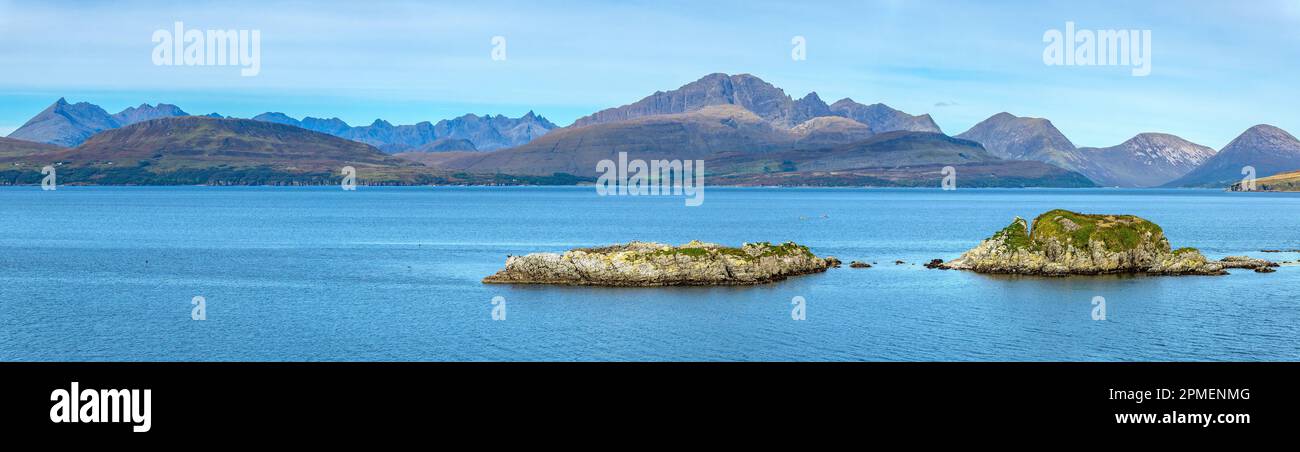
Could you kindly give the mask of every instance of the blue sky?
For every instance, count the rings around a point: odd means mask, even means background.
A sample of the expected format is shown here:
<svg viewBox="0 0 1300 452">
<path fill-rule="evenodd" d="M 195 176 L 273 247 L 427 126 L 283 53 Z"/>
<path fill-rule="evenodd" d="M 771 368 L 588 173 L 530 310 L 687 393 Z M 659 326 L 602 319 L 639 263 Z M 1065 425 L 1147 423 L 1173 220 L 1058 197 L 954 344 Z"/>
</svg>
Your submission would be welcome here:
<svg viewBox="0 0 1300 452">
<path fill-rule="evenodd" d="M 956 134 L 997 112 L 1050 118 L 1077 146 L 1110 146 L 1146 130 L 1172 133 L 1218 149 L 1251 125 L 1269 123 L 1300 134 L 1300 95 L 1295 83 L 1300 69 L 1300 0 L 1206 1 L 953 1 L 895 0 L 811 3 L 783 1 L 455 2 L 275 2 L 271 1 L 157 2 L 0 1 L 0 134 L 6 134 L 59 97 L 99 104 L 111 112 L 142 103 L 171 102 L 194 114 L 213 112 L 243 117 L 278 110 L 294 116 L 337 116 L 357 126 L 381 117 L 397 124 L 448 118 L 466 113 L 519 115 L 531 109 L 562 125 L 595 110 L 629 103 L 658 90 L 670 90 L 712 72 L 752 73 L 798 97 L 815 90 L 827 103 L 847 96 L 864 103 L 882 102 L 911 113 L 931 113 L 946 132 Z M 262 70 L 257 77 L 241 77 L 235 67 L 156 67 L 151 60 L 153 31 L 171 28 L 176 20 L 198 29 L 256 29 L 262 32 Z M 1152 74 L 1134 78 L 1127 67 L 1046 66 L 1042 61 L 1044 31 L 1063 28 L 1068 20 L 1082 29 L 1144 29 L 1152 31 Z M 794 62 L 789 55 L 794 35 L 807 38 L 807 60 Z M 506 36 L 506 61 L 491 60 L 492 36 Z"/>
</svg>

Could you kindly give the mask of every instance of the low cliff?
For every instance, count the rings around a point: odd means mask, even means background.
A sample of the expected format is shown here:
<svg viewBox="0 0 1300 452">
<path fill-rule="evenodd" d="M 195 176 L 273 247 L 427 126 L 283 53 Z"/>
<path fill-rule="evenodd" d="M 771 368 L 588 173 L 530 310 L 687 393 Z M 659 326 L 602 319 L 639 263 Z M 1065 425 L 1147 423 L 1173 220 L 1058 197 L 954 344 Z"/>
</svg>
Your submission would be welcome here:
<svg viewBox="0 0 1300 452">
<path fill-rule="evenodd" d="M 1225 275 L 1223 263 L 1209 262 L 1198 250 L 1191 248 L 1172 249 L 1160 226 L 1133 215 L 1087 215 L 1059 209 L 1044 213 L 1034 220 L 1032 227 L 1023 219 L 1017 218 L 1008 226 L 955 260 L 942 264 L 942 268 L 969 270 L 985 273 L 1044 275 L 1071 275 L 1129 273 L 1172 275 Z"/>
<path fill-rule="evenodd" d="M 694 241 L 677 247 L 658 243 L 638 242 L 594 248 L 575 249 L 562 253 L 539 253 L 508 257 L 504 269 L 484 279 L 482 283 L 527 284 L 546 284 L 636 287 L 702 285 L 751 285 L 779 281 L 791 276 L 823 272 L 839 261 L 832 258 L 818 258 L 804 246 L 789 242 L 779 245 L 767 243 L 748 243 L 738 248 Z"/>
</svg>

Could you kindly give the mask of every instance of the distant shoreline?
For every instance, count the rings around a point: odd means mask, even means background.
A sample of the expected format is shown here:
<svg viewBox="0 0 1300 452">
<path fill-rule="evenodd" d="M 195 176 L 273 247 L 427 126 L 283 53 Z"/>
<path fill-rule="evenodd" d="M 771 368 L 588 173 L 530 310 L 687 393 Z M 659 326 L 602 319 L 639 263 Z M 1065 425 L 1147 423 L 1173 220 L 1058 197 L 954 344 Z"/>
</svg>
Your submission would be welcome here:
<svg viewBox="0 0 1300 452">
<path fill-rule="evenodd" d="M 1209 187 L 962 187 L 956 190 L 944 190 L 939 187 L 889 186 L 838 186 L 758 185 L 706 185 L 706 189 L 739 189 L 844 190 L 937 191 L 1009 190 L 1134 191 L 1167 192 L 1172 191 L 1207 191 L 1231 193 L 1250 193 Z M 339 183 L 327 184 L 87 184 L 75 183 L 58 185 L 59 189 L 72 187 L 79 188 L 108 187 L 182 187 L 233 188 L 338 188 Z M 580 188 L 593 189 L 595 185 L 590 183 L 582 184 L 365 184 L 357 183 L 358 188 L 408 188 L 431 187 L 466 188 Z M 10 184 L 0 183 L 0 188 L 39 188 L 41 184 Z M 1297 193 L 1288 191 L 1255 190 L 1261 193 Z"/>
</svg>

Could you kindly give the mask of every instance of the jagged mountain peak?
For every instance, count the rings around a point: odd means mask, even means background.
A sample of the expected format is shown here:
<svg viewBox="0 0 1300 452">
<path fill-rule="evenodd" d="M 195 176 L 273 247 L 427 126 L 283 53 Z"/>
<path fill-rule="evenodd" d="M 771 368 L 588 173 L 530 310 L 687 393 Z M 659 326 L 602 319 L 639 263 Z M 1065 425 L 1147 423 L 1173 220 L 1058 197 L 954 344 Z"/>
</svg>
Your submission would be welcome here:
<svg viewBox="0 0 1300 452">
<path fill-rule="evenodd" d="M 97 105 L 86 102 L 69 103 L 65 98 L 61 97 L 13 132 L 8 137 L 22 140 L 68 147 L 73 147 L 83 142 L 92 135 L 101 131 L 120 127 L 118 120 Z"/>
<path fill-rule="evenodd" d="M 175 105 L 164 103 L 158 103 L 156 107 L 147 103 L 143 103 L 137 107 L 129 107 L 112 116 L 117 122 L 119 127 L 133 124 L 149 120 L 169 117 L 186 116 L 190 115 Z"/>
<path fill-rule="evenodd" d="M 928 114 L 916 116 L 900 111 L 882 103 L 876 103 L 869 105 L 863 105 L 847 97 L 837 101 L 829 107 L 830 112 L 835 115 L 849 118 L 867 125 L 876 133 L 882 133 L 892 131 L 905 131 L 943 133 L 939 127 Z"/>
<path fill-rule="evenodd" d="M 876 133 L 894 130 L 942 132 L 929 115 L 915 116 L 878 104 L 868 106 L 859 104 L 846 97 L 828 106 L 815 91 L 795 100 L 781 89 L 752 74 L 729 75 L 724 73 L 711 73 L 671 91 L 658 91 L 633 103 L 599 111 L 575 121 L 572 127 L 578 127 L 629 120 L 647 116 L 685 113 L 716 105 L 735 105 L 746 109 L 778 128 L 789 129 L 796 127 L 814 118 L 825 116 L 837 116 L 854 120 L 866 125 Z"/>
</svg>

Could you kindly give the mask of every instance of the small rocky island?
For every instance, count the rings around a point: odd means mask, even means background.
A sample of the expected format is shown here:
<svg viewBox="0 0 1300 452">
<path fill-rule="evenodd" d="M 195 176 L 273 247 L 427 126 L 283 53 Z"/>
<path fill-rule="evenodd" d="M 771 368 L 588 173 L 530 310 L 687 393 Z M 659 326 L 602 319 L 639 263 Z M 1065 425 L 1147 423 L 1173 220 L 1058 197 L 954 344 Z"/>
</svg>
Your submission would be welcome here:
<svg viewBox="0 0 1300 452">
<path fill-rule="evenodd" d="M 779 281 L 791 276 L 823 272 L 840 264 L 834 257 L 818 258 L 807 247 L 790 242 L 778 245 L 767 243 L 747 243 L 738 248 L 696 241 L 679 246 L 647 242 L 634 242 L 595 248 L 580 248 L 561 253 L 535 253 L 522 256 L 508 256 L 504 269 L 483 279 L 482 283 L 513 284 L 544 284 L 633 287 L 674 286 L 750 285 Z"/>
<path fill-rule="evenodd" d="M 1225 269 L 1242 266 L 1243 262 L 1210 262 L 1195 248 L 1172 249 L 1159 225 L 1133 215 L 1089 215 L 1059 209 L 1047 212 L 1037 217 L 1031 227 L 1025 220 L 1018 217 L 1008 226 L 954 260 L 941 264 L 938 268 L 968 270 L 985 273 L 1061 276 L 1068 275 L 1127 274 L 1179 275 L 1226 275 Z M 1267 265 L 1259 262 L 1250 262 L 1250 266 Z"/>
</svg>

